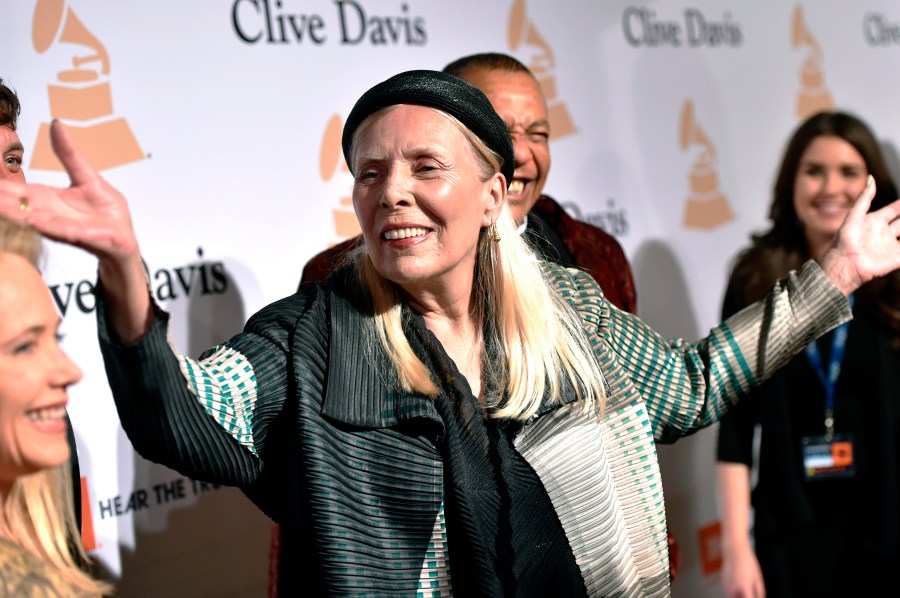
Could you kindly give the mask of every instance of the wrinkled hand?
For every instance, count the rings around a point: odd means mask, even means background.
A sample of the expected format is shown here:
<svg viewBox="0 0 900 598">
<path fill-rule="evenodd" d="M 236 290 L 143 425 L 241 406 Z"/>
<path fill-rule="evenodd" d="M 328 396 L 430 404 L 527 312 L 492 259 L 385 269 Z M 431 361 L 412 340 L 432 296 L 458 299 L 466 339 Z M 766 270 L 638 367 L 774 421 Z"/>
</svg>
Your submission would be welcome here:
<svg viewBox="0 0 900 598">
<path fill-rule="evenodd" d="M 885 275 L 900 267 L 900 218 L 900 199 L 874 212 L 868 212 L 875 194 L 875 181 L 870 175 L 865 188 L 858 197 L 838 231 L 832 244 L 821 260 L 821 266 L 833 283 L 847 295 L 874 278 Z"/>
<path fill-rule="evenodd" d="M 153 316 L 143 266 L 126 199 L 95 171 L 79 153 L 65 127 L 58 120 L 51 123 L 51 140 L 54 151 L 69 175 L 71 184 L 68 188 L 0 181 L 0 217 L 29 226 L 46 237 L 82 248 L 99 258 L 98 270 L 112 328 L 122 342 L 133 342 L 147 331 Z"/>
<path fill-rule="evenodd" d="M 94 170 L 78 152 L 65 126 L 55 120 L 51 125 L 51 141 L 55 152 L 68 173 L 71 183 L 68 188 L 0 181 L 0 216 L 17 223 L 27 225 L 48 238 L 80 247 L 100 258 L 123 261 L 137 254 L 137 242 L 125 198 Z"/>
</svg>

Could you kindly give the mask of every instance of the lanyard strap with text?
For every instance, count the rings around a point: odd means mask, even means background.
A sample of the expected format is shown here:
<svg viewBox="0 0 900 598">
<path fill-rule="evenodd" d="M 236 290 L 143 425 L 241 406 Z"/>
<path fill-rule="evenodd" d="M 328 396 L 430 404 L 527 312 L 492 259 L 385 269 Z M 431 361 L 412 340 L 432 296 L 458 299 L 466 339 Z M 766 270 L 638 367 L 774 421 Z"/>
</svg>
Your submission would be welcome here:
<svg viewBox="0 0 900 598">
<path fill-rule="evenodd" d="M 825 393 L 825 420 L 826 436 L 832 437 L 834 432 L 834 399 L 837 382 L 840 375 L 842 358 L 844 353 L 850 322 L 848 321 L 836 328 L 833 338 L 827 371 L 824 366 L 815 340 L 806 346 L 806 354 L 812 366 L 823 386 Z M 853 297 L 851 294 L 848 301 L 852 310 L 853 304 Z"/>
</svg>

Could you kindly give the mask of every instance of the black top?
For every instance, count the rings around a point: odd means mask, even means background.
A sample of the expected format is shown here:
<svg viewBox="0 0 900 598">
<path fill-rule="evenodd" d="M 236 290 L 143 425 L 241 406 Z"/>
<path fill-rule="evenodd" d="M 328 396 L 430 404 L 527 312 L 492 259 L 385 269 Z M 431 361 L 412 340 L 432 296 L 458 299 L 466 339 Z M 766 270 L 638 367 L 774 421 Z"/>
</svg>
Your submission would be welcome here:
<svg viewBox="0 0 900 598">
<path fill-rule="evenodd" d="M 798 355 L 750 397 L 745 398 L 719 422 L 718 460 L 754 465 L 753 442 L 755 426 L 760 425 L 758 482 L 752 493 L 755 547 L 770 596 L 838 595 L 859 589 L 856 585 L 863 575 L 888 580 L 900 561 L 900 353 L 890 349 L 885 328 L 863 310 L 856 308 L 849 332 L 835 395 L 834 434 L 852 435 L 855 470 L 853 478 L 804 481 L 801 442 L 803 437 L 824 435 L 824 389 L 806 354 Z M 819 340 L 823 363 L 827 365 L 833 332 Z M 737 307 L 728 293 L 723 311 L 728 316 Z"/>
<path fill-rule="evenodd" d="M 543 219 L 539 215 L 532 211 L 526 217 L 527 226 L 523 236 L 528 243 L 539 255 L 542 259 L 568 267 L 579 267 L 568 250 L 559 234 Z"/>
</svg>

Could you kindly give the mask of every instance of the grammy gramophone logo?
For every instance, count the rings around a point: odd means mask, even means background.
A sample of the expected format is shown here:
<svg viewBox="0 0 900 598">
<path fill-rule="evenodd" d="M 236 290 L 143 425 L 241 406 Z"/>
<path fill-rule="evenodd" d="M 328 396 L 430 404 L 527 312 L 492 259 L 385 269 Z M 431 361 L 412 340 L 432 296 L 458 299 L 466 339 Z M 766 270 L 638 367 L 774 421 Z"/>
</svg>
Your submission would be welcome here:
<svg viewBox="0 0 900 598">
<path fill-rule="evenodd" d="M 801 63 L 799 75 L 800 87 L 797 94 L 796 105 L 796 116 L 800 119 L 804 119 L 810 115 L 823 110 L 829 110 L 834 108 L 834 102 L 831 94 L 827 88 L 823 68 L 823 53 L 819 44 L 810 31 L 805 21 L 802 7 L 797 4 L 793 13 L 791 31 L 791 42 L 794 49 L 803 49 L 805 54 Z"/>
<path fill-rule="evenodd" d="M 319 167 L 322 180 L 326 182 L 333 180 L 337 176 L 342 175 L 352 182 L 347 165 L 343 157 L 341 142 L 343 126 L 342 120 L 339 115 L 334 114 L 326 125 L 320 148 Z M 352 205 L 352 196 L 344 195 L 338 200 L 338 206 L 332 212 L 335 233 L 341 240 L 357 236 L 361 230 Z"/>
<path fill-rule="evenodd" d="M 64 0 L 38 0 L 35 9 L 32 28 L 32 42 L 37 53 L 43 53 L 56 44 L 71 44 L 76 48 L 72 56 L 72 68 L 57 72 L 57 82 L 47 84 L 51 116 L 65 123 L 75 142 L 90 164 L 99 171 L 143 159 L 144 155 L 125 119 L 115 116 L 109 79 L 110 69 L 109 55 L 103 44 L 92 34 L 71 9 L 66 7 Z M 29 168 L 48 170 L 64 170 L 52 150 L 49 135 L 49 123 L 41 123 Z"/>
<path fill-rule="evenodd" d="M 570 135 L 576 131 L 567 107 L 559 98 L 556 83 L 556 69 L 555 60 L 552 50 L 527 15 L 525 0 L 514 0 L 508 24 L 508 46 L 514 53 L 522 47 L 532 53 L 530 59 L 522 60 L 536 77 L 546 98 L 551 135 L 551 139 L 557 139 Z"/>
<path fill-rule="evenodd" d="M 689 99 L 683 104 L 680 123 L 680 149 L 692 152 L 693 158 L 689 175 L 690 193 L 686 201 L 683 224 L 687 228 L 712 229 L 730 221 L 734 217 L 726 197 L 720 188 L 718 174 L 718 162 L 716 148 L 698 123 L 694 113 L 693 101 Z"/>
</svg>

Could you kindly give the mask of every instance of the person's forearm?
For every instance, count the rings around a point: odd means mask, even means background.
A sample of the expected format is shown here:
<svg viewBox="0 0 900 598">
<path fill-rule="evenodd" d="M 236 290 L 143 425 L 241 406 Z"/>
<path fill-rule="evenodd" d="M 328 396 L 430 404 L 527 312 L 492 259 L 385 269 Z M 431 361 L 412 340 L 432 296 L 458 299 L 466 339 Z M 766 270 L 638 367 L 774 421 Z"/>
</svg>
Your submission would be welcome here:
<svg viewBox="0 0 900 598">
<path fill-rule="evenodd" d="M 719 462 L 716 466 L 716 472 L 721 528 L 722 548 L 726 554 L 733 553 L 736 548 L 741 548 L 749 544 L 749 524 L 750 502 L 749 469 L 745 464 L 737 463 Z"/>
<path fill-rule="evenodd" d="M 99 275 L 105 299 L 108 305 L 109 321 L 115 334 L 121 342 L 132 343 L 140 339 L 149 328 L 152 315 L 147 279 L 140 253 L 136 251 L 132 256 L 124 260 L 104 259 L 99 260 Z"/>
</svg>

